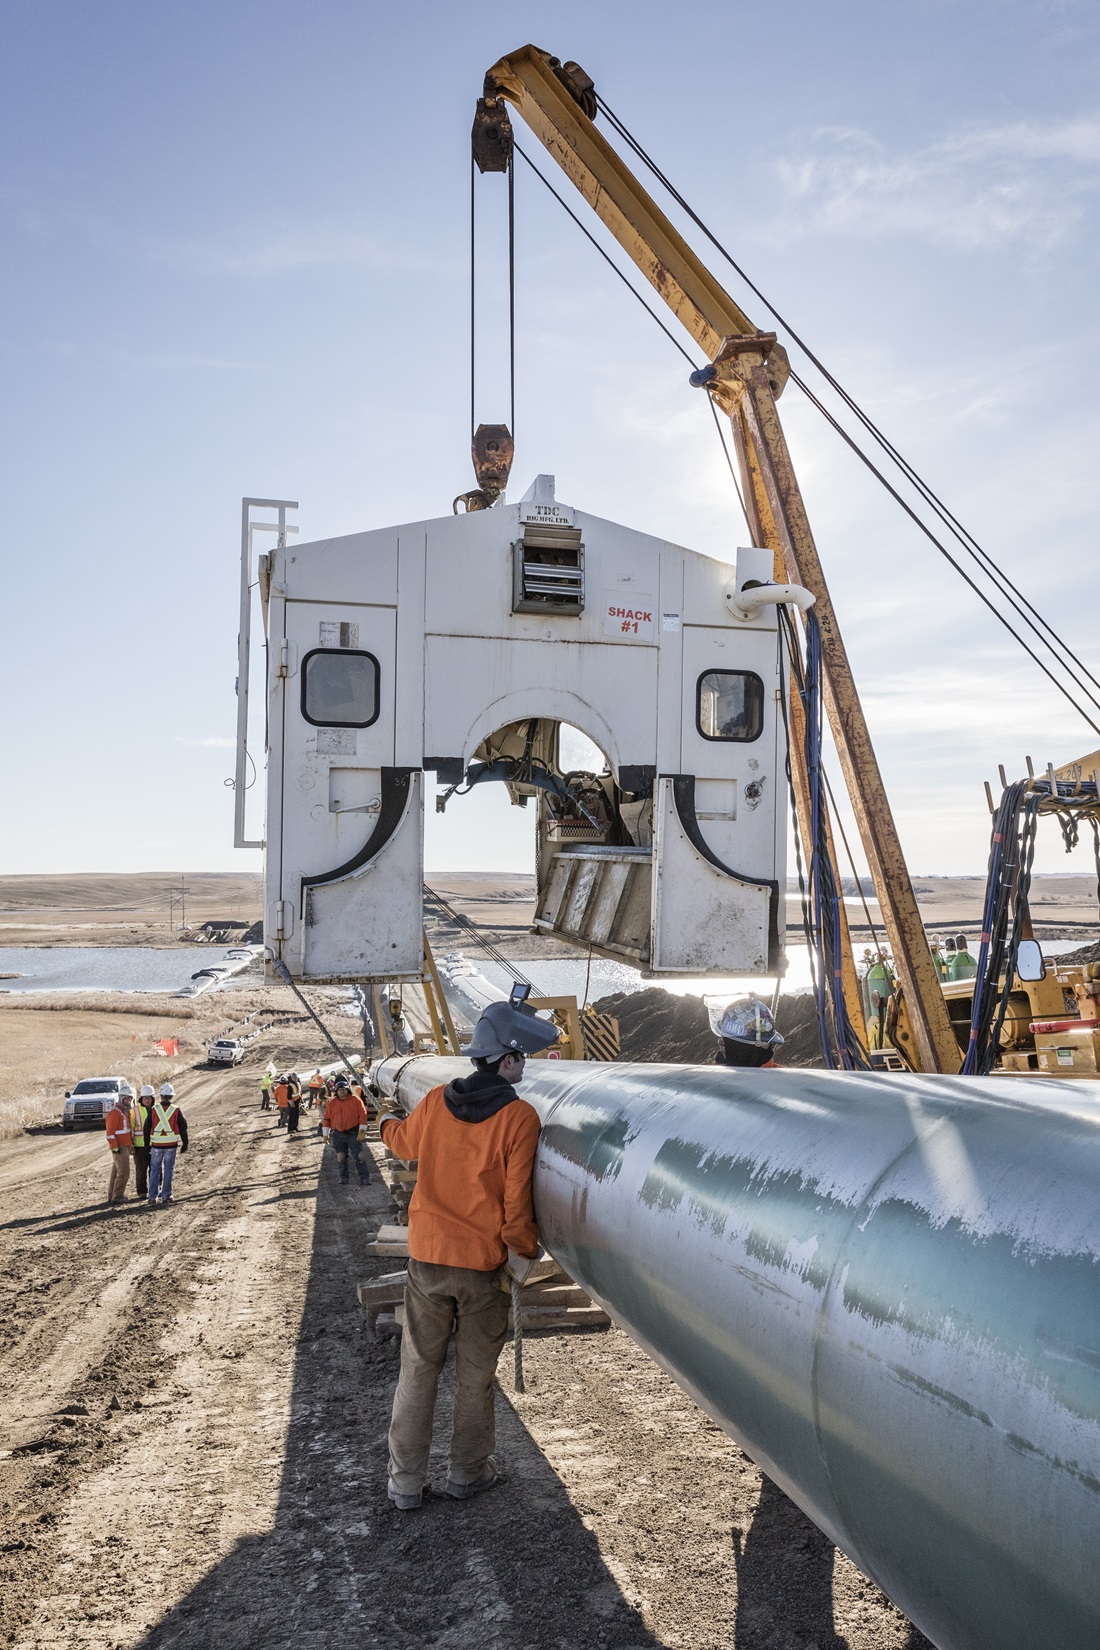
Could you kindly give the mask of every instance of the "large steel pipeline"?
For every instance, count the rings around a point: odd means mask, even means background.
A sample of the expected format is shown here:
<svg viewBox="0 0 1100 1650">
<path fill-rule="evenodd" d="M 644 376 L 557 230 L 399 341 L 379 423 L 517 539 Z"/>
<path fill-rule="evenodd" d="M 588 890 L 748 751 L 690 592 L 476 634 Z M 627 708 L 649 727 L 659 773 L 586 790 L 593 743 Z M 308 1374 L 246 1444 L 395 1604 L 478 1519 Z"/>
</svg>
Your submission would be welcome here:
<svg viewBox="0 0 1100 1650">
<path fill-rule="evenodd" d="M 554 1257 L 941 1650 L 1096 1650 L 1100 1643 L 1100 1083 L 1037 1078 L 961 1078 L 531 1061 L 520 1090 L 544 1120 L 534 1183 L 541 1239 Z M 467 1062 L 425 1058 L 376 1066 L 377 1085 L 410 1108 L 434 1085 L 470 1070 Z"/>
</svg>

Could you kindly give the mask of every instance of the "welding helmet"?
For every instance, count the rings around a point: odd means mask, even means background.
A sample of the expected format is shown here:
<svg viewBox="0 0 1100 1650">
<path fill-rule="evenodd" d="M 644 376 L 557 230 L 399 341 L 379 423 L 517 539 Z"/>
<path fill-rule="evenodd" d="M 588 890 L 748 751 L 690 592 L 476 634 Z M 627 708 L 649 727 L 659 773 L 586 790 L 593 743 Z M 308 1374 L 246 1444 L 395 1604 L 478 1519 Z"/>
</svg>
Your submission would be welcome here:
<svg viewBox="0 0 1100 1650">
<path fill-rule="evenodd" d="M 488 1005 L 478 1019 L 471 1042 L 465 1052 L 472 1059 L 498 1060 L 509 1054 L 527 1055 L 537 1053 L 555 1045 L 561 1036 L 558 1027 L 526 1008 L 515 1007 L 509 1001 L 498 1001 Z"/>
</svg>

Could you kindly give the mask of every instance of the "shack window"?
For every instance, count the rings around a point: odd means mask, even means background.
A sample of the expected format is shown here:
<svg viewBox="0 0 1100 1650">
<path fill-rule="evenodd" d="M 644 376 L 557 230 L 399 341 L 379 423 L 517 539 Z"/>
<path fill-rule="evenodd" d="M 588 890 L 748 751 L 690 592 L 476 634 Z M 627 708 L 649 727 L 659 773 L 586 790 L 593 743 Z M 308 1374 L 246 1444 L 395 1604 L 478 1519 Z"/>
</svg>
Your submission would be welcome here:
<svg viewBox="0 0 1100 1650">
<path fill-rule="evenodd" d="M 707 739 L 749 742 L 756 740 L 762 732 L 764 709 L 764 687 L 761 678 L 752 671 L 707 671 L 699 677 L 697 693 L 697 724 L 699 732 Z"/>
<path fill-rule="evenodd" d="M 317 726 L 365 728 L 378 718 L 380 669 L 378 660 L 369 652 L 321 648 L 305 654 L 302 665 L 302 714 L 307 721 Z"/>
</svg>

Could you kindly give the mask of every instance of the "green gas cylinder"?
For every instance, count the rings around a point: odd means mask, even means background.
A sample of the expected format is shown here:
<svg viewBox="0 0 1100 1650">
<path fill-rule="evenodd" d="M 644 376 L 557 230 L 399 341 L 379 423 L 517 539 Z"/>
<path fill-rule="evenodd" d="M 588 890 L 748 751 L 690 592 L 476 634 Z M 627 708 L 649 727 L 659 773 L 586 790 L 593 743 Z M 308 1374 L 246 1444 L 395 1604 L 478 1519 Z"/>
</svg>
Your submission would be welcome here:
<svg viewBox="0 0 1100 1650">
<path fill-rule="evenodd" d="M 952 981 L 973 978 L 977 972 L 977 959 L 970 953 L 966 936 L 959 935 L 954 938 L 954 949 L 949 954 L 947 961 L 947 978 Z"/>
<path fill-rule="evenodd" d="M 933 939 L 930 943 L 930 952 L 939 978 L 942 982 L 948 978 L 947 966 L 938 941 Z"/>
</svg>

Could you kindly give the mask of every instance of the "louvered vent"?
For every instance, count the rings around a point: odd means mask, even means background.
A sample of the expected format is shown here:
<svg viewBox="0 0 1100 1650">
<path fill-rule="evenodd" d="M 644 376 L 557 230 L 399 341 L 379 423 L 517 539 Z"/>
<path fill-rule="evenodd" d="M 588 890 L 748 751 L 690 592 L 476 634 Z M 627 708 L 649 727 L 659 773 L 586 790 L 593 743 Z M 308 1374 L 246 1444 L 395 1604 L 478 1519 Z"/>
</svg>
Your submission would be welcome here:
<svg viewBox="0 0 1100 1650">
<path fill-rule="evenodd" d="M 582 613 L 584 606 L 584 549 L 579 528 L 529 523 L 524 525 L 524 538 L 514 544 L 513 612 L 550 613 L 576 616 Z"/>
</svg>

